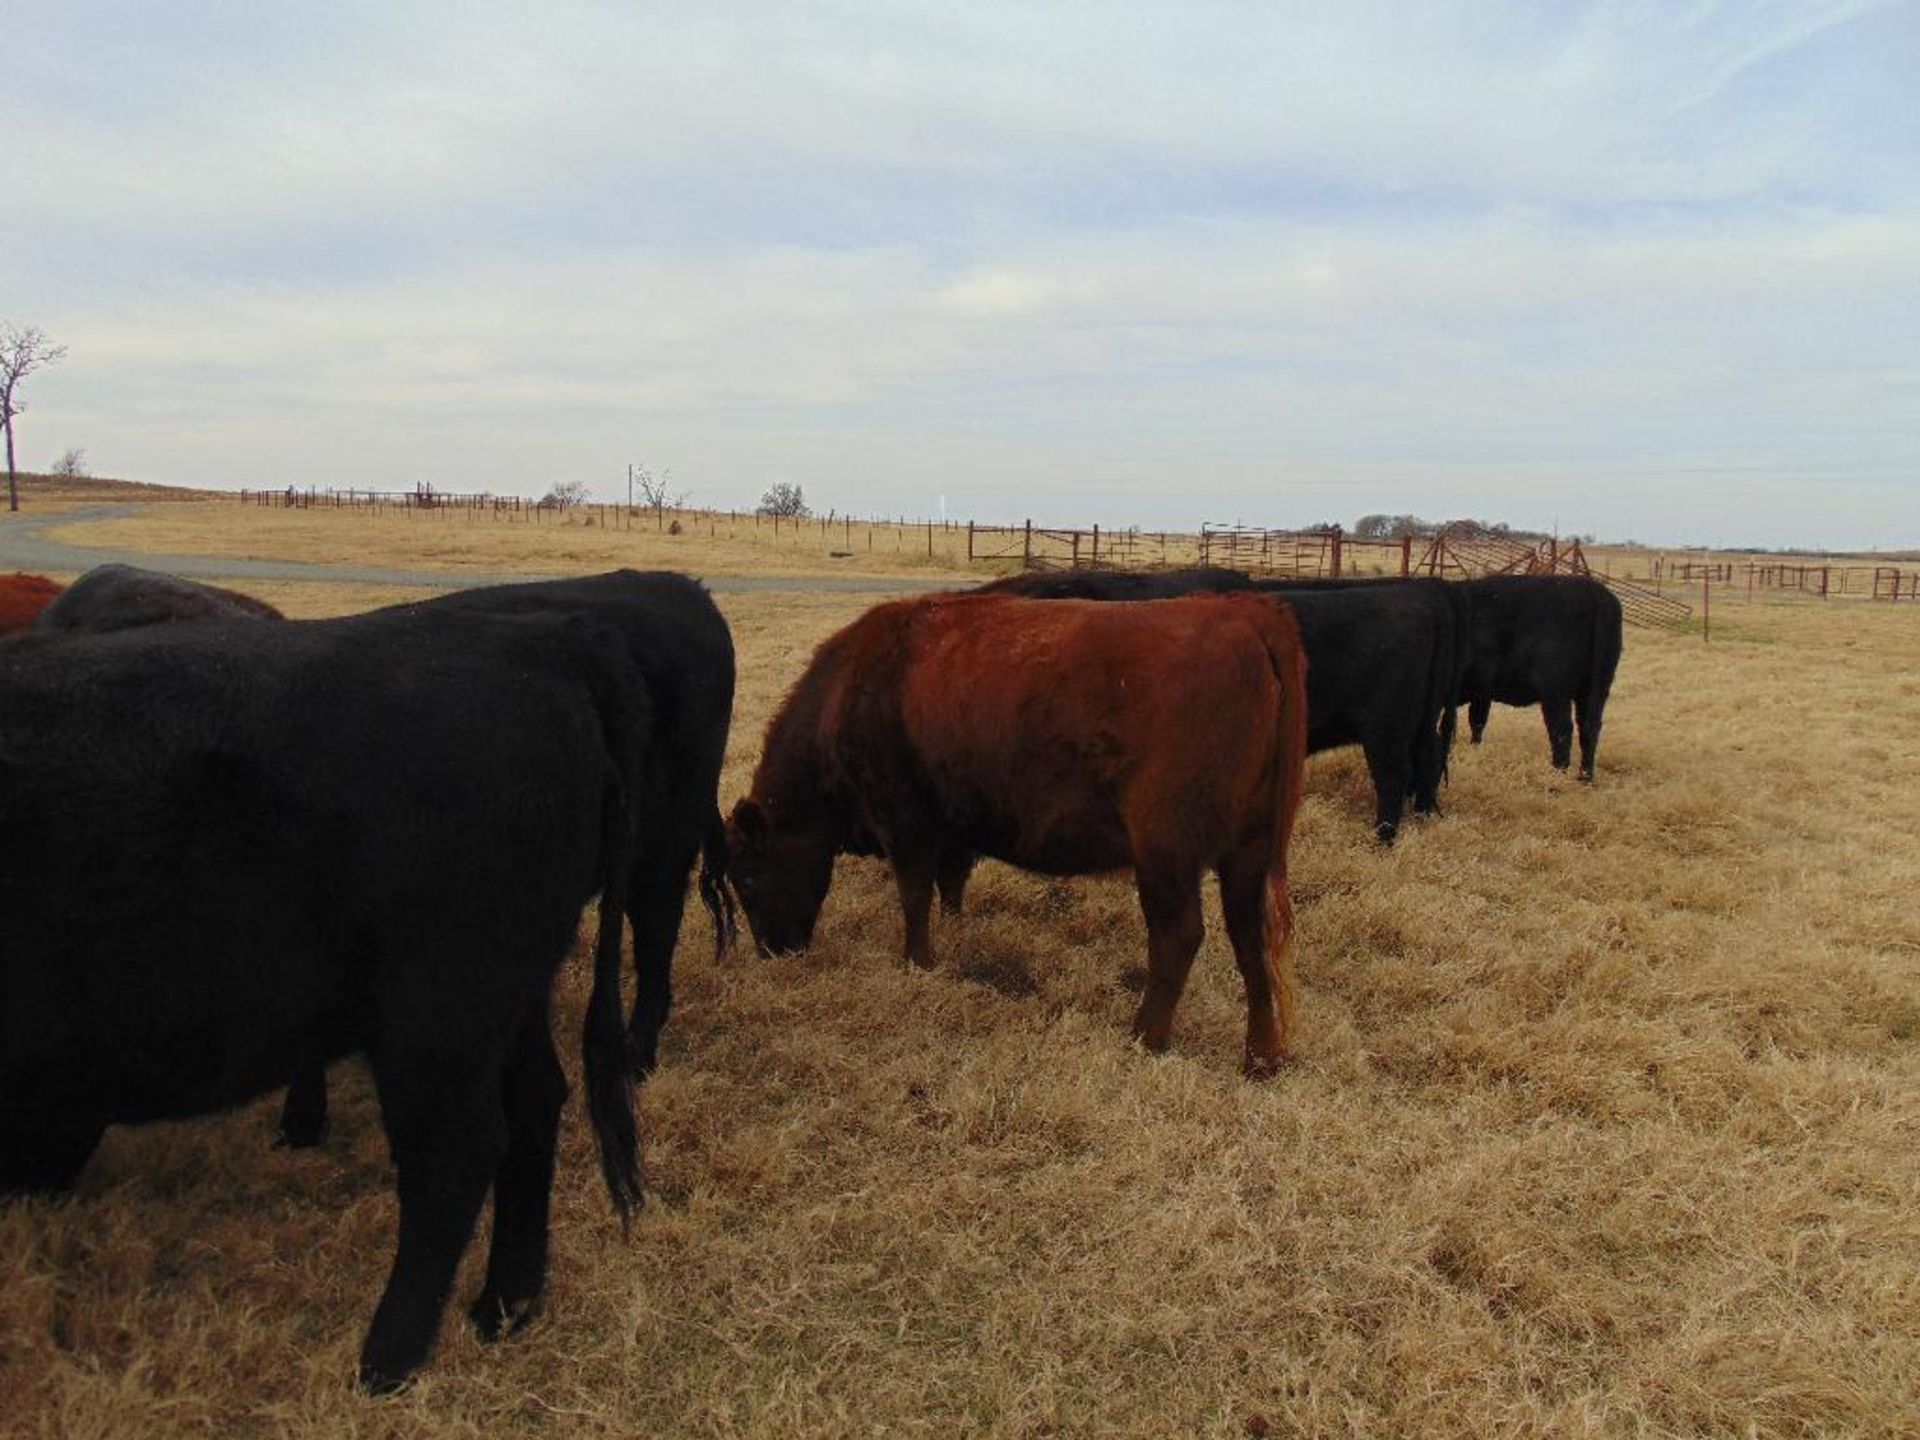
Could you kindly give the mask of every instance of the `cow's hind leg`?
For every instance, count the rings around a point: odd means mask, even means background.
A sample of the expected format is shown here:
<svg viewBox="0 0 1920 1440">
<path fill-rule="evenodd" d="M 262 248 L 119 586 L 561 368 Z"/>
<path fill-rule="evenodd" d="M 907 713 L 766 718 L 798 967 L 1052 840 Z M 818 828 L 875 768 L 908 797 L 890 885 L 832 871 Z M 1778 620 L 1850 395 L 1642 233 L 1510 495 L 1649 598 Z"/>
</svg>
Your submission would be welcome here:
<svg viewBox="0 0 1920 1440">
<path fill-rule="evenodd" d="M 70 1190 L 101 1139 L 105 1126 L 96 1122 L 66 1117 L 33 1121 L 14 1115 L 0 1117 L 0 1196 L 57 1194 Z"/>
<path fill-rule="evenodd" d="M 1252 846 L 1234 855 L 1220 868 L 1219 881 L 1225 924 L 1246 989 L 1248 1020 L 1243 1069 L 1249 1078 L 1264 1078 L 1274 1073 L 1290 1059 L 1289 1045 L 1295 1008 L 1295 989 L 1290 956 L 1292 914 L 1282 878 L 1276 891 L 1269 877 L 1270 846 Z"/>
<path fill-rule="evenodd" d="M 1412 777 L 1411 754 L 1404 737 L 1376 736 L 1366 738 L 1363 748 L 1376 792 L 1376 835 L 1383 844 L 1391 844 L 1397 835 Z"/>
<path fill-rule="evenodd" d="M 501 1104 L 498 1041 L 474 1047 L 492 1052 L 488 1057 L 431 1043 L 417 1030 L 409 1037 L 390 1038 L 374 1052 L 374 1071 L 397 1177 L 400 1216 L 398 1245 L 391 1273 L 360 1354 L 360 1385 L 374 1393 L 388 1393 L 401 1387 L 430 1353 L 461 1256 L 470 1240 L 483 1202 L 508 1146 L 508 1128 Z"/>
<path fill-rule="evenodd" d="M 508 1061 L 502 1089 L 508 1136 L 507 1148 L 495 1177 L 493 1234 L 485 1285 L 468 1313 L 482 1337 L 490 1341 L 519 1330 L 537 1313 L 547 1274 L 549 1213 L 559 1116 L 569 1090 L 552 1043 L 549 1015 L 544 1003 L 522 1030 Z"/>
<path fill-rule="evenodd" d="M 318 1147 L 326 1139 L 329 1128 L 326 1070 L 323 1064 L 316 1063 L 297 1072 L 288 1088 L 281 1114 L 275 1146 L 293 1149 Z"/>
<path fill-rule="evenodd" d="M 1558 698 L 1541 701 L 1541 709 L 1550 744 L 1552 766 L 1564 770 L 1570 766 L 1573 735 L 1572 707 L 1570 699 Z"/>
<path fill-rule="evenodd" d="M 673 960 L 683 922 L 688 880 L 700 845 L 697 833 L 688 841 L 673 844 L 664 859 L 644 859 L 631 878 L 627 914 L 632 927 L 636 990 L 628 1032 L 629 1067 L 636 1078 L 645 1078 L 657 1065 L 659 1038 L 671 1012 Z"/>
<path fill-rule="evenodd" d="M 1131 1031 L 1151 1052 L 1163 1052 L 1170 1042 L 1173 1015 L 1203 935 L 1199 874 L 1192 865 L 1143 861 L 1137 865 L 1138 892 L 1148 931 L 1148 978 L 1146 988 Z"/>
<path fill-rule="evenodd" d="M 1578 731 L 1580 754 L 1578 777 L 1581 781 L 1592 782 L 1594 778 L 1595 760 L 1602 724 L 1603 705 L 1592 703 L 1584 696 L 1575 701 L 1575 714 Z"/>
<path fill-rule="evenodd" d="M 1411 754 L 1411 777 L 1409 791 L 1415 815 L 1436 816 L 1440 813 L 1439 798 L 1440 781 L 1445 765 L 1445 756 L 1437 721 L 1423 724 L 1415 739 Z"/>
</svg>

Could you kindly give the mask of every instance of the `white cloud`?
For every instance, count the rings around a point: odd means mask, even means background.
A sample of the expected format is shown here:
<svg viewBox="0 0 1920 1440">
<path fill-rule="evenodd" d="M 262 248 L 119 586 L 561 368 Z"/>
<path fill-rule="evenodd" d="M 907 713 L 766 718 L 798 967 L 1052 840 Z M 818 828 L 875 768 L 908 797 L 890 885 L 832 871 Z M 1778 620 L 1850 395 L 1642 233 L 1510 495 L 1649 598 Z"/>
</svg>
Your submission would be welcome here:
<svg viewBox="0 0 1920 1440">
<path fill-rule="evenodd" d="M 1912 6 L 1483 7 L 1102 7 L 1098 20 L 1053 9 L 902 4 L 824 9 L 314 7 L 236 35 L 213 7 L 115 28 L 48 8 L 22 25 L 27 116 L 10 187 L 31 240 L 0 252 L 5 313 L 47 326 L 73 353 L 36 391 L 35 434 L 87 447 L 100 468 L 217 483 L 335 480 L 343 462 L 394 481 L 441 467 L 463 484 L 529 485 L 529 470 L 577 479 L 653 458 L 711 497 L 757 495 L 770 468 L 859 509 L 994 504 L 1175 523 L 1210 513 L 1288 520 L 1384 508 L 1443 513 L 1479 508 L 1586 529 L 1622 509 L 1644 535 L 1730 477 L 1817 476 L 1736 511 L 1741 524 L 1849 536 L 1908 526 L 1920 481 L 1920 412 L 1909 339 L 1920 298 L 1920 127 L 1904 99 L 1920 40 Z"/>
</svg>

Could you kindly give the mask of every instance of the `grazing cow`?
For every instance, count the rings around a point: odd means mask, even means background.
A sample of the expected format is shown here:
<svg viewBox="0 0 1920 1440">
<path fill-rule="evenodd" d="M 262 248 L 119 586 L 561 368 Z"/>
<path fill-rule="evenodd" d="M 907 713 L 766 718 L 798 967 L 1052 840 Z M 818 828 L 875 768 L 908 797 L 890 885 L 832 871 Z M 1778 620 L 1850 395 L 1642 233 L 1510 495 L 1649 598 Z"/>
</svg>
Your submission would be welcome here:
<svg viewBox="0 0 1920 1440">
<path fill-rule="evenodd" d="M 8 576 L 0 576 L 0 636 L 17 633 L 28 629 L 42 612 L 62 591 L 62 587 L 54 581 L 38 575 L 16 572 Z"/>
<path fill-rule="evenodd" d="M 1575 719 L 1580 743 L 1579 779 L 1591 783 L 1605 706 L 1623 648 L 1623 610 L 1617 597 L 1600 581 L 1576 576 L 1493 576 L 1461 583 L 1471 598 L 1474 618 L 1472 656 L 1459 696 L 1467 705 L 1471 743 L 1480 744 L 1493 701 L 1516 706 L 1539 704 L 1549 739 L 1552 765 L 1565 770 L 1570 762 Z"/>
<path fill-rule="evenodd" d="M 1132 1028 L 1151 1050 L 1163 1050 L 1201 932 L 1200 883 L 1209 868 L 1217 873 L 1228 932 L 1247 991 L 1246 1071 L 1265 1075 L 1286 1059 L 1293 999 L 1285 952 L 1293 924 L 1286 886 L 1287 848 L 1300 791 L 1306 732 L 1305 667 L 1297 630 L 1285 607 L 1250 596 L 1202 596 L 1147 605 L 1104 605 L 965 594 L 883 604 L 825 641 L 771 723 L 750 795 L 737 804 L 728 823 L 735 886 L 760 949 L 779 952 L 808 945 L 839 852 L 877 848 L 893 865 L 904 913 L 907 958 L 931 964 L 929 910 L 936 881 L 954 864 L 982 854 L 1042 873 L 1068 875 L 1133 868 L 1148 929 L 1149 984 Z"/>
<path fill-rule="evenodd" d="M 108 1124 L 204 1114 L 281 1085 L 313 1057 L 365 1052 L 371 1064 L 398 1182 L 398 1254 L 360 1356 L 360 1381 L 374 1391 L 397 1387 L 423 1362 L 489 1187 L 495 1196 L 491 1257 L 471 1318 L 488 1339 L 520 1325 L 544 1288 L 549 1199 L 564 1081 L 549 1031 L 550 987 L 590 895 L 604 892 L 583 1053 L 604 1178 L 623 1218 L 639 1199 L 638 1153 L 619 1004 L 619 929 L 648 720 L 647 692 L 617 636 L 564 617 L 479 617 L 428 609 L 269 626 L 229 620 L 91 635 L 31 635 L 0 648 L 0 822 L 9 838 L 0 892 L 0 1194 L 70 1186 Z"/>
<path fill-rule="evenodd" d="M 168 574 L 116 563 L 98 566 L 86 572 L 40 613 L 36 629 L 99 633 L 165 623 L 213 618 L 283 619 L 281 612 L 270 604 L 238 592 L 195 582 Z"/>
<path fill-rule="evenodd" d="M 1357 743 L 1363 748 L 1376 792 L 1376 835 L 1386 844 L 1395 839 L 1408 796 L 1418 814 L 1438 812 L 1438 787 L 1445 772 L 1454 724 L 1453 690 L 1461 674 L 1466 641 L 1463 608 L 1441 582 L 1421 581 L 1325 586 L 1289 581 L 1259 581 L 1232 569 L 1203 567 L 1162 572 L 1080 570 L 1023 574 L 992 582 L 981 590 L 1040 598 L 1147 600 L 1205 592 L 1259 591 L 1282 597 L 1294 612 L 1311 668 L 1309 753 Z"/>
<path fill-rule="evenodd" d="M 634 812 L 646 818 L 645 843 L 636 845 L 627 892 L 627 915 L 633 928 L 636 993 L 629 1033 L 630 1060 L 637 1075 L 649 1074 L 656 1064 L 659 1036 L 671 1006 L 671 965 L 683 916 L 688 878 L 697 854 L 703 858 L 698 888 L 714 922 L 717 949 L 729 943 L 733 923 L 725 888 L 725 843 L 718 807 L 718 784 L 730 721 L 735 672 L 731 633 L 704 586 L 677 573 L 623 570 L 593 577 L 476 588 L 399 609 L 445 610 L 489 615 L 558 614 L 602 624 L 618 635 L 647 685 L 655 714 L 642 760 L 643 792 Z M 117 564 L 89 571 L 41 618 L 40 626 L 101 631 L 222 614 L 278 616 L 278 612 L 249 596 Z M 290 1088 L 280 1125 L 280 1143 L 297 1148 L 321 1144 L 328 1128 L 325 1072 L 317 1066 L 301 1071 Z"/>
</svg>

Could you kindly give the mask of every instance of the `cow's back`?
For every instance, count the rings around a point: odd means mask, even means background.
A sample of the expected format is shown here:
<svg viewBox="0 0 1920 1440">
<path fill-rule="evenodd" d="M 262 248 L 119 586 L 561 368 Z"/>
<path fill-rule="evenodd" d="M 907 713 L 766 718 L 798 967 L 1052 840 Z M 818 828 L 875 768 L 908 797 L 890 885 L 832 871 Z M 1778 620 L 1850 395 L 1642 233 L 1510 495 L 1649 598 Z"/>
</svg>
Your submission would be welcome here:
<svg viewBox="0 0 1920 1440">
<path fill-rule="evenodd" d="M 1600 581 L 1577 576 L 1498 576 L 1463 582 L 1473 606 L 1473 651 L 1466 688 L 1510 705 L 1586 696 L 1597 685 L 1604 696 L 1621 653 L 1622 613 L 1618 598 Z"/>
<path fill-rule="evenodd" d="M 1046 873 L 1077 873 L 1120 868 L 1132 862 L 1124 811 L 1144 786 L 1161 795 L 1248 797 L 1265 806 L 1260 777 L 1270 773 L 1279 681 L 1268 641 L 1290 649 L 1298 672 L 1298 637 L 1270 602 L 1251 596 L 1217 596 L 1148 603 L 1031 600 L 992 594 L 900 601 L 871 613 L 833 656 L 821 724 L 829 782 L 847 796 L 884 840 L 893 810 L 925 809 L 977 851 Z M 1232 806 L 1200 802 L 1202 827 L 1232 828 Z M 1191 837 L 1200 850 L 1225 842 L 1212 832 Z"/>
<path fill-rule="evenodd" d="M 86 571 L 45 608 L 34 625 L 39 630 L 103 633 L 173 622 L 221 618 L 282 619 L 281 613 L 270 604 L 239 592 L 140 567 L 111 562 Z"/>
<path fill-rule="evenodd" d="M 376 1041 L 364 1028 L 371 987 L 390 983 L 452 998 L 543 983 L 596 879 L 609 765 L 602 698 L 625 682 L 581 658 L 592 643 L 552 626 L 501 638 L 472 623 L 399 625 L 362 618 L 271 626 L 237 621 L 18 642 L 0 657 L 0 815 L 9 833 L 9 864 L 0 870 L 0 965 L 7 1002 L 0 1010 L 0 1073 L 11 1096 L 52 1084 L 37 1101 L 127 1121 L 207 1110 L 285 1082 L 290 1055 L 343 1053 Z"/>
</svg>

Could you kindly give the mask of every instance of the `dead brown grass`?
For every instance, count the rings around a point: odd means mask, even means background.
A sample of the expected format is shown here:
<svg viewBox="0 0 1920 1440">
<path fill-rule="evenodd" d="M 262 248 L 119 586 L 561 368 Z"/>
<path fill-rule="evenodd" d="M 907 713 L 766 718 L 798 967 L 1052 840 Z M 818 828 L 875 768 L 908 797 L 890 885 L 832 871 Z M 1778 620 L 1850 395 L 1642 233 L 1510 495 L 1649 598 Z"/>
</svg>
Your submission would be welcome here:
<svg viewBox="0 0 1920 1440">
<path fill-rule="evenodd" d="M 216 499 L 219 492 L 94 476 L 67 476 L 21 472 L 17 476 L 20 499 L 24 510 L 36 513 L 47 504 L 63 505 L 129 501 L 152 502 L 203 502 Z"/>
<path fill-rule="evenodd" d="M 149 551 L 370 566 L 533 574 L 601 570 L 618 566 L 686 569 L 709 575 L 762 574 L 908 575 L 967 569 L 965 528 L 807 522 L 774 524 L 747 514 L 688 512 L 677 515 L 683 532 L 675 536 L 644 514 L 627 525 L 612 508 L 591 507 L 567 512 L 527 512 L 516 520 L 458 510 L 265 508 L 226 499 L 152 509 L 135 517 L 62 526 L 53 537 L 71 543 Z"/>
<path fill-rule="evenodd" d="M 1910 899 L 1920 860 L 1920 612 L 1835 603 L 1730 606 L 1713 643 L 1631 631 L 1594 789 L 1552 773 L 1536 716 L 1499 709 L 1484 747 L 1458 755 L 1444 817 L 1382 852 L 1366 839 L 1369 791 L 1357 756 L 1317 760 L 1295 847 L 1304 1029 L 1300 1064 L 1266 1086 L 1238 1079 L 1239 985 L 1214 914 L 1169 1057 L 1150 1059 L 1125 1042 L 1143 931 L 1125 879 L 1057 882 L 984 866 L 964 921 L 937 931 L 941 969 L 907 971 L 892 886 L 877 863 L 845 859 L 811 954 L 714 963 L 690 924 L 663 1071 L 642 1095 L 652 1199 L 625 1244 L 600 1193 L 584 1127 L 571 1112 L 557 1186 L 551 1314 L 524 1338 L 488 1353 L 451 1312 L 439 1354 L 415 1391 L 382 1403 L 349 1392 L 353 1356 L 387 1264 L 394 1208 L 366 1081 L 347 1066 L 333 1142 L 321 1156 L 270 1152 L 271 1101 L 222 1118 L 112 1133 L 73 1201 L 0 1212 L 0 1413 L 9 1429 L 49 1435 L 1246 1435 L 1261 1416 L 1276 1435 L 1920 1434 L 1920 950 Z M 743 665 L 727 795 L 743 790 L 766 718 L 818 639 L 860 611 L 866 599 L 788 594 L 724 597 Z M 380 596 L 267 592 L 304 614 Z M 566 977 L 560 1033 L 576 1032 L 583 974 Z"/>
</svg>

